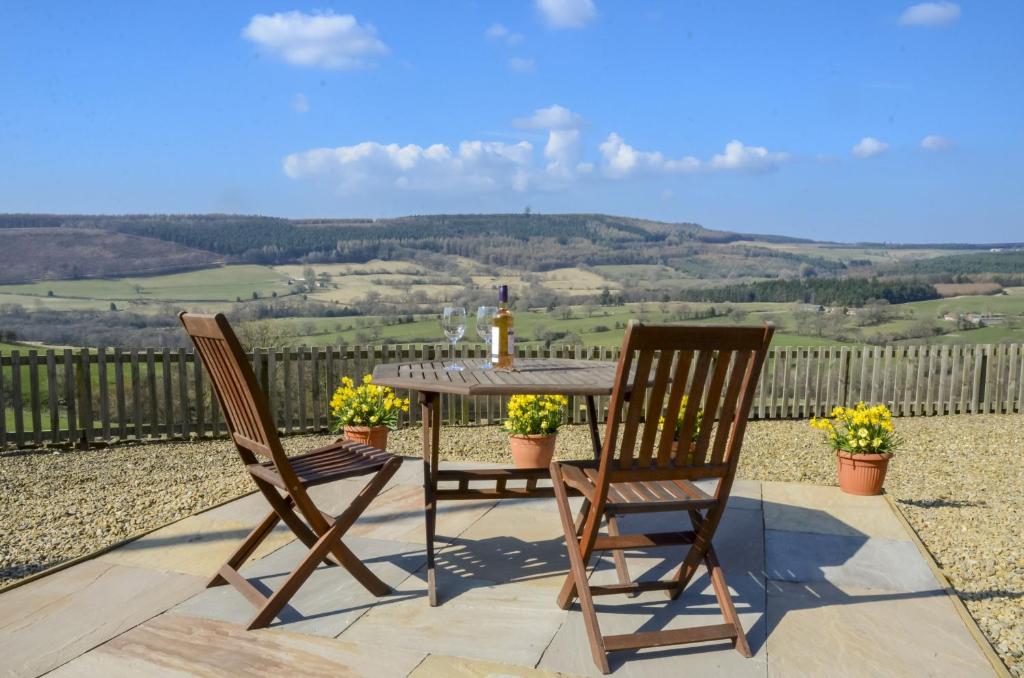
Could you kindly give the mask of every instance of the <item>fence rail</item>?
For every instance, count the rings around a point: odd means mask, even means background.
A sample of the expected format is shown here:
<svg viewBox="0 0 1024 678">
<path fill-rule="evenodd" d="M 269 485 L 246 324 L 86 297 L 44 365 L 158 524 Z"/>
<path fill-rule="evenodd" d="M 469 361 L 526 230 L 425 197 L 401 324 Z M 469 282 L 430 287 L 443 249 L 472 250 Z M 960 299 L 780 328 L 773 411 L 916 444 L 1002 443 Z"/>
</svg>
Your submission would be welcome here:
<svg viewBox="0 0 1024 678">
<path fill-rule="evenodd" d="M 0 357 L 0 448 L 215 436 L 224 435 L 227 429 L 201 364 L 191 349 L 108 349 L 12 351 Z M 758 386 L 751 416 L 758 419 L 804 418 L 828 413 L 834 406 L 866 401 L 887 403 L 896 416 L 928 416 L 961 413 L 1024 413 L 1024 358 L 1020 344 L 983 345 L 782 347 L 771 349 Z M 329 426 L 328 401 L 341 375 L 359 377 L 381 362 L 427 361 L 449 356 L 447 346 L 418 345 L 312 347 L 250 351 L 249 356 L 261 385 L 268 394 L 278 425 L 283 433 L 326 431 Z M 505 398 L 444 396 L 441 413 L 449 424 L 482 424 L 498 422 L 505 416 Z M 572 346 L 520 349 L 520 357 L 550 357 L 616 361 L 618 349 Z M 467 344 L 457 348 L 459 358 L 485 360 L 484 346 Z M 576 424 L 587 420 L 583 398 L 572 398 L 569 417 Z M 412 407 L 401 424 L 418 422 L 419 408 Z M 607 398 L 598 401 L 598 416 L 603 418 Z"/>
</svg>

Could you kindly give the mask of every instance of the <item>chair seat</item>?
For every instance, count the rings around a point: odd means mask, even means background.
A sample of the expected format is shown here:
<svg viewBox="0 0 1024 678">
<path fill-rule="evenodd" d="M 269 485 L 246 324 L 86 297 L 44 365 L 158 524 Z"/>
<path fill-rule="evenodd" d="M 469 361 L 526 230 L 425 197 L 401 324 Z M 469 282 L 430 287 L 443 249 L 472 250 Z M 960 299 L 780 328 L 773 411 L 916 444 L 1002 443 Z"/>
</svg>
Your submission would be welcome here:
<svg viewBox="0 0 1024 678">
<path fill-rule="evenodd" d="M 359 476 L 378 471 L 393 455 L 383 450 L 363 444 L 345 440 L 340 440 L 330 445 L 315 449 L 307 453 L 289 458 L 289 462 L 301 484 L 306 487 L 327 483 L 346 478 Z M 251 464 L 247 467 L 251 474 L 280 488 L 285 489 L 284 481 L 271 460 L 260 464 Z"/>
<path fill-rule="evenodd" d="M 614 514 L 692 510 L 701 510 L 711 507 L 717 503 L 715 498 L 690 481 L 683 479 L 661 480 L 610 483 L 606 508 L 606 512 Z M 590 483 L 596 486 L 598 473 L 597 468 L 584 468 L 583 472 Z"/>
</svg>

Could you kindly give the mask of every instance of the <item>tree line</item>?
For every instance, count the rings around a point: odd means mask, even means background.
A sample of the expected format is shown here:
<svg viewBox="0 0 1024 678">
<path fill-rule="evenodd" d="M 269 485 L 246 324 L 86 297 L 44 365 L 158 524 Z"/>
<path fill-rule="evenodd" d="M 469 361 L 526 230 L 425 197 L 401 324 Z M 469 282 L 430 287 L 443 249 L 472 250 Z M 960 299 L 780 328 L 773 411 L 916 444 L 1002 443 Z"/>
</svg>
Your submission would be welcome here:
<svg viewBox="0 0 1024 678">
<path fill-rule="evenodd" d="M 890 280 L 847 278 L 811 278 L 807 279 L 781 279 L 734 285 L 683 290 L 678 298 L 685 301 L 722 303 L 727 302 L 741 303 L 748 302 L 791 302 L 850 307 L 863 306 L 872 300 L 884 300 L 894 304 L 940 298 L 939 293 L 933 285 L 915 280 Z"/>
</svg>

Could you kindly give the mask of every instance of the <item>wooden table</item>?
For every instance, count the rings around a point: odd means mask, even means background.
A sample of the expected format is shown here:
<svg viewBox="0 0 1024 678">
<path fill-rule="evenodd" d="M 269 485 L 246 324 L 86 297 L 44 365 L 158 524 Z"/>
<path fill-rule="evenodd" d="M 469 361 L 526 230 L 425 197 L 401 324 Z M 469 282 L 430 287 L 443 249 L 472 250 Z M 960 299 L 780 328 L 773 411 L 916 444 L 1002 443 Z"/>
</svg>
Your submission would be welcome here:
<svg viewBox="0 0 1024 678">
<path fill-rule="evenodd" d="M 462 500 L 554 496 L 552 487 L 537 487 L 537 480 L 550 478 L 548 469 L 520 469 L 512 468 L 444 470 L 439 468 L 439 431 L 441 423 L 440 394 L 483 396 L 524 394 L 582 396 L 586 397 L 587 417 L 595 459 L 601 455 L 601 441 L 597 425 L 596 396 L 611 395 L 616 369 L 616 363 L 562 359 L 518 359 L 514 370 L 480 369 L 478 360 L 454 360 L 466 369 L 459 371 L 445 371 L 452 361 L 442 361 L 377 365 L 373 373 L 373 381 L 380 385 L 416 391 L 420 394 L 422 422 L 428 594 L 431 607 L 437 605 L 434 547 L 437 502 L 443 500 Z M 441 481 L 458 483 L 456 487 L 438 488 Z M 526 481 L 521 487 L 508 487 L 509 481 Z M 470 487 L 470 482 L 486 483 L 487 487 Z"/>
</svg>

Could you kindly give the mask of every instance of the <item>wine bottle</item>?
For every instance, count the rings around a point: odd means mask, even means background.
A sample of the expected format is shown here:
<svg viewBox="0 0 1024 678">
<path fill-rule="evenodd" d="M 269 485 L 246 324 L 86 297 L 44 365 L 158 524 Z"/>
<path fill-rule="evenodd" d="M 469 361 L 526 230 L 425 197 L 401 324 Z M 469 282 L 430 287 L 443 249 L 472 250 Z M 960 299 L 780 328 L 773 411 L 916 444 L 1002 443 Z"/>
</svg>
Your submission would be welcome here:
<svg viewBox="0 0 1024 678">
<path fill-rule="evenodd" d="M 498 290 L 498 310 L 493 319 L 491 350 L 491 362 L 494 367 L 504 369 L 509 369 L 513 367 L 515 351 L 514 340 L 514 322 L 513 315 L 508 308 L 508 285 L 499 285 Z"/>
</svg>

